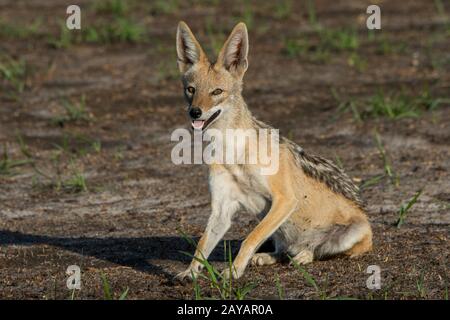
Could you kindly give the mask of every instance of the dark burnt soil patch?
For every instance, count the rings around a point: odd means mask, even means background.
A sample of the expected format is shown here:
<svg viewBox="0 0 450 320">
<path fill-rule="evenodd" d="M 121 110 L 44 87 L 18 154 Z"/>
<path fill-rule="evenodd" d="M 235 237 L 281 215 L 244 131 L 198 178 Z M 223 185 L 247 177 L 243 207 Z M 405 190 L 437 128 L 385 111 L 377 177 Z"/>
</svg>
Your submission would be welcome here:
<svg viewBox="0 0 450 320">
<path fill-rule="evenodd" d="M 317 292 L 294 267 L 284 264 L 268 267 L 249 267 L 239 284 L 254 283 L 258 286 L 248 294 L 249 298 L 278 298 L 277 280 L 287 299 L 304 299 L 349 297 L 363 299 L 443 299 L 448 296 L 450 189 L 450 106 L 448 102 L 450 85 L 449 8 L 444 2 L 447 16 L 436 8 L 434 1 L 424 1 L 382 3 L 382 30 L 372 39 L 365 28 L 366 5 L 363 1 L 315 2 L 317 21 L 324 30 L 355 30 L 358 46 L 322 53 L 317 48 L 329 48 L 324 35 L 313 25 L 304 5 L 294 0 L 287 11 L 274 2 L 249 1 L 249 6 L 239 5 L 238 1 L 220 1 L 219 5 L 157 1 L 151 2 L 129 1 L 125 13 L 104 7 L 100 10 L 90 1 L 80 1 L 86 27 L 101 32 L 101 22 L 119 17 L 127 26 L 125 36 L 98 39 L 85 37 L 66 39 L 60 28 L 68 2 L 48 1 L 42 4 L 7 1 L 0 4 L 0 61 L 15 73 L 13 79 L 0 76 L 0 152 L 8 151 L 7 166 L 3 155 L 0 162 L 0 298 L 68 299 L 72 292 L 66 288 L 66 270 L 69 265 L 80 265 L 82 272 L 82 289 L 74 294 L 76 298 L 103 299 L 101 273 L 106 275 L 117 298 L 128 286 L 130 299 L 177 299 L 194 297 L 192 284 L 174 281 L 173 276 L 187 267 L 190 259 L 180 251 L 193 252 L 180 231 L 197 239 L 203 231 L 210 209 L 205 166 L 172 165 L 170 134 L 176 128 L 188 126 L 176 65 L 174 42 L 176 23 L 183 18 L 210 53 L 239 19 L 248 23 L 250 34 L 250 67 L 245 79 L 244 97 L 256 116 L 276 127 L 307 150 L 336 161 L 360 184 L 374 232 L 374 251 L 353 261 L 341 256 L 304 267 L 315 279 L 321 292 Z M 414 117 L 368 117 L 360 121 L 348 103 L 353 101 L 361 108 L 371 107 L 371 99 L 381 90 L 387 97 L 403 91 L 416 100 L 426 91 L 434 102 L 442 100 L 436 107 L 424 108 Z M 228 235 L 234 253 L 255 223 L 254 218 L 242 212 Z M 366 288 L 366 268 L 371 265 L 380 265 L 382 289 L 373 291 Z M 394 226 L 400 207 L 408 202 L 420 188 L 423 192 L 399 229 Z M 77 105 L 85 96 L 85 111 L 76 110 L 71 120 L 55 121 L 67 116 L 64 101 Z M 377 132 L 396 180 L 385 176 L 386 168 L 375 139 Z M 211 262 L 220 268 L 224 266 L 222 243 L 211 256 Z M 206 281 L 199 281 L 204 294 L 217 296 Z M 339 35 L 352 37 L 352 32 Z"/>
</svg>

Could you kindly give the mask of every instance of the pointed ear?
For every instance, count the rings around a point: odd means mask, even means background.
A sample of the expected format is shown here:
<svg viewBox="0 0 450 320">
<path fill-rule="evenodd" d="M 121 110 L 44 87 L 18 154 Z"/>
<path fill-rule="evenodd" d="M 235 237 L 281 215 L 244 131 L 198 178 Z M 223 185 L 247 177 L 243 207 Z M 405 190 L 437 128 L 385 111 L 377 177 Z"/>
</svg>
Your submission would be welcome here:
<svg viewBox="0 0 450 320">
<path fill-rule="evenodd" d="M 241 22 L 235 26 L 220 52 L 218 59 L 218 63 L 220 63 L 231 73 L 238 76 L 238 77 L 242 77 L 248 67 L 248 58 L 247 60 L 249 44 L 248 43 L 248 34 L 246 25 L 242 22 Z"/>
<path fill-rule="evenodd" d="M 203 60 L 207 61 L 207 58 L 203 50 L 190 29 L 185 22 L 181 21 L 178 25 L 176 39 L 176 45 L 178 60 L 177 58 L 178 66 L 180 72 L 185 73 L 191 66 L 200 61 Z"/>
</svg>

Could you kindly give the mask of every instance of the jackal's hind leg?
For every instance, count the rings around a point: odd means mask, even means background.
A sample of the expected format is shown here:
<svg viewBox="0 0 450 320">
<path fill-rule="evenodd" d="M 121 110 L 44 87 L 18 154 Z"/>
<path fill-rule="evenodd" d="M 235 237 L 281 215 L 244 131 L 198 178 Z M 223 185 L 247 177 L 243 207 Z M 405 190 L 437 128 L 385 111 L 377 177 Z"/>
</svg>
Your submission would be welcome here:
<svg viewBox="0 0 450 320">
<path fill-rule="evenodd" d="M 354 245 L 352 248 L 346 251 L 345 252 L 346 255 L 350 256 L 350 258 L 355 258 L 371 250 L 372 248 L 372 236 L 373 235 L 369 234 L 365 236 L 364 236 L 362 240 Z"/>
<path fill-rule="evenodd" d="M 371 228 L 368 222 L 365 218 L 357 218 L 347 225 L 335 225 L 330 228 L 322 243 L 318 247 L 315 252 L 319 257 L 332 256 L 340 253 L 344 253 L 352 257 L 358 256 L 372 249 L 372 233 Z"/>
<path fill-rule="evenodd" d="M 301 251 L 298 254 L 292 258 L 293 261 L 299 264 L 304 265 L 313 262 L 314 258 L 314 254 L 311 250 L 305 249 Z"/>
</svg>

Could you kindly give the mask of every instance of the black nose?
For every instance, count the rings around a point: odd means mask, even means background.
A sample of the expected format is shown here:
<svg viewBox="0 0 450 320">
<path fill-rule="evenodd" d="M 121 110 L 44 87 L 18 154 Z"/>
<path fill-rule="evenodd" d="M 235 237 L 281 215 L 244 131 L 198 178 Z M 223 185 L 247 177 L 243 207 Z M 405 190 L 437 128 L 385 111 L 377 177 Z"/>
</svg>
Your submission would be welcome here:
<svg viewBox="0 0 450 320">
<path fill-rule="evenodd" d="M 190 115 L 192 119 L 197 119 L 201 117 L 202 113 L 201 109 L 197 107 L 192 107 L 189 112 L 189 116 Z"/>
</svg>

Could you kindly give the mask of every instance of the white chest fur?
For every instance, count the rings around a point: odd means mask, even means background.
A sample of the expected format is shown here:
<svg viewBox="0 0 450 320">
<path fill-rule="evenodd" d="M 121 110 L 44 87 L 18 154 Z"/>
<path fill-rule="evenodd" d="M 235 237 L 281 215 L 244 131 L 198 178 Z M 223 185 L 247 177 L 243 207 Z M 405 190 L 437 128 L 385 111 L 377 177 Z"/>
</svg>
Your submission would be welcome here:
<svg viewBox="0 0 450 320">
<path fill-rule="evenodd" d="M 237 203 L 251 213 L 258 214 L 265 210 L 270 199 L 270 194 L 268 190 L 267 178 L 259 174 L 259 169 L 254 166 L 246 165 L 231 165 L 227 166 L 223 166 L 219 169 L 210 170 L 209 183 L 213 202 L 217 201 L 222 205 Z"/>
</svg>

